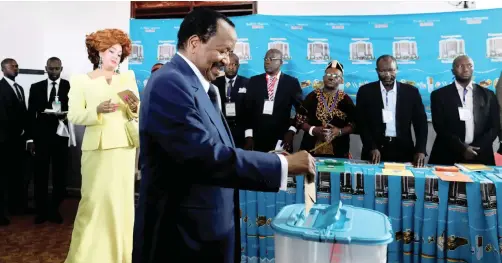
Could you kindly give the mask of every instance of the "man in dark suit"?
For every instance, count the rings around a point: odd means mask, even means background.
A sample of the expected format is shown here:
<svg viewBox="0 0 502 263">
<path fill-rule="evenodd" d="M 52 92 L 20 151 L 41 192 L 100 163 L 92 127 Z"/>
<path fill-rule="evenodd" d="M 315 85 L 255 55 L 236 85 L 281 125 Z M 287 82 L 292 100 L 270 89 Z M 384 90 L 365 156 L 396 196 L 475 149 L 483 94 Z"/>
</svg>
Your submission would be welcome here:
<svg viewBox="0 0 502 263">
<path fill-rule="evenodd" d="M 459 56 L 453 61 L 452 70 L 455 80 L 452 84 L 431 92 L 431 109 L 433 126 L 437 134 L 431 153 L 429 164 L 452 165 L 456 163 L 477 163 L 489 165 L 495 165 L 493 143 L 499 132 L 500 122 L 499 107 L 495 93 L 472 82 L 474 63 L 468 56 Z"/>
<path fill-rule="evenodd" d="M 245 102 L 246 109 L 244 118 L 245 132 L 245 149 L 266 152 L 276 149 L 278 141 L 282 141 L 282 148 L 288 151 L 292 151 L 293 138 L 297 130 L 295 127 L 295 120 L 291 113 L 293 106 L 297 109 L 301 104 L 302 100 L 302 91 L 298 79 L 281 72 L 281 67 L 283 63 L 282 52 L 276 49 L 269 49 L 266 54 L 264 60 L 265 73 L 252 77 L 249 81 Z"/>
<path fill-rule="evenodd" d="M 23 88 L 14 81 L 19 72 L 18 64 L 14 59 L 8 58 L 1 61 L 1 68 L 4 76 L 0 81 L 0 166 L 2 170 L 0 173 L 0 225 L 7 225 L 10 223 L 5 214 L 7 207 L 10 212 L 15 214 L 20 213 L 27 207 L 27 190 L 25 186 L 23 170 L 23 161 L 26 148 L 34 155 L 34 146 L 29 134 L 29 124 L 25 99 Z"/>
<path fill-rule="evenodd" d="M 499 141 L 498 154 L 502 154 L 502 72 L 501 70 L 500 76 L 497 82 L 495 87 L 496 91 L 496 95 L 500 110 L 499 111 L 500 120 L 501 120 L 499 135 L 498 134 Z"/>
<path fill-rule="evenodd" d="M 243 150 L 235 147 L 228 127 L 219 107 L 218 90 L 210 82 L 215 80 L 221 68 L 229 63 L 229 58 L 237 39 L 233 23 L 223 15 L 210 9 L 197 8 L 185 17 L 178 32 L 178 53 L 153 75 L 145 89 L 140 112 L 140 129 L 142 173 L 148 177 L 146 191 L 141 193 L 146 195 L 144 223 L 144 238 L 142 256 L 142 263 L 169 262 L 180 259 L 189 262 L 214 262 L 229 263 L 240 262 L 240 248 L 238 235 L 239 213 L 238 188 L 261 191 L 275 191 L 286 188 L 288 174 L 308 174 L 308 180 L 312 180 L 315 173 L 315 160 L 305 151 L 287 156 Z"/>
<path fill-rule="evenodd" d="M 43 223 L 48 219 L 52 222 L 61 224 L 64 221 L 59 212 L 59 207 L 65 197 L 67 164 L 68 160 L 68 137 L 64 137 L 57 134 L 57 129 L 61 120 L 68 129 L 68 124 L 66 118 L 66 114 L 59 114 L 43 112 L 47 109 L 53 109 L 52 104 L 59 101 L 61 112 L 68 112 L 68 93 L 70 89 L 70 85 L 68 81 L 61 78 L 61 73 L 63 69 L 60 58 L 52 57 L 47 60 L 46 71 L 49 78 L 33 84 L 30 89 L 28 109 L 29 116 L 31 123 L 31 128 L 30 133 L 32 136 L 37 149 L 35 156 L 35 165 L 34 182 L 36 213 L 35 224 L 39 224 Z M 52 170 L 52 202 L 48 204 L 48 193 L 49 171 Z"/>
<path fill-rule="evenodd" d="M 218 87 L 219 93 L 222 103 L 222 111 L 230 128 L 236 147 L 242 148 L 244 145 L 243 115 L 245 110 L 244 105 L 244 101 L 247 90 L 247 87 L 249 79 L 245 77 L 238 75 L 239 65 L 239 59 L 237 55 L 232 52 L 229 57 L 229 63 L 225 67 L 225 76 L 219 77 L 212 83 Z"/>
<path fill-rule="evenodd" d="M 426 152 L 426 148 L 428 128 L 426 113 L 418 89 L 410 85 L 396 81 L 397 65 L 395 58 L 389 55 L 383 55 L 377 59 L 377 73 L 380 80 L 362 86 L 358 91 L 356 101 L 356 107 L 358 115 L 357 127 L 363 144 L 361 158 L 376 163 L 383 162 L 412 162 L 419 167 L 423 166 Z M 414 129 L 416 141 L 414 145 L 411 130 L 412 124 Z"/>
</svg>

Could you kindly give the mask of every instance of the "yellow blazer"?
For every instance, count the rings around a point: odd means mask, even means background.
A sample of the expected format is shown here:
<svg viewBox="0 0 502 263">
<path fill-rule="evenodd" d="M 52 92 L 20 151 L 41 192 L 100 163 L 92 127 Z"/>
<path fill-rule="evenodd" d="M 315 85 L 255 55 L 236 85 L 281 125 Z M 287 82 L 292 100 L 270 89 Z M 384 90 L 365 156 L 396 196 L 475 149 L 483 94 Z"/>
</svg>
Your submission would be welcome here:
<svg viewBox="0 0 502 263">
<path fill-rule="evenodd" d="M 118 92 L 129 89 L 139 98 L 138 90 L 134 73 L 133 71 L 127 71 L 117 75 L 113 75 L 111 85 L 108 84 L 104 76 L 92 79 L 86 74 L 73 75 L 70 79 L 71 88 L 69 92 L 68 113 L 68 120 L 76 125 L 82 125 L 86 126 L 81 149 L 83 151 L 102 150 L 125 147 L 132 147 L 129 141 L 125 125 L 128 120 L 133 117 L 137 118 L 138 114 L 132 112 L 126 103 L 119 97 Z M 115 112 L 97 114 L 97 107 L 100 103 L 109 100 L 113 103 L 121 104 Z"/>
</svg>

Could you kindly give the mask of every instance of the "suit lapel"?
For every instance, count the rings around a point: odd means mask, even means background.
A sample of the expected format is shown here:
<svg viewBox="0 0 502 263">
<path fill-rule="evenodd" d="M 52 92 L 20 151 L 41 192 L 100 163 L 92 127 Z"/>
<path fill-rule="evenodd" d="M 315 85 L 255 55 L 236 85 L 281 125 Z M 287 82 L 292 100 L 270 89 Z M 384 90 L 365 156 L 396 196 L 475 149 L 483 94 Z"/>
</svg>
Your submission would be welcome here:
<svg viewBox="0 0 502 263">
<path fill-rule="evenodd" d="M 180 70 L 188 77 L 188 81 L 192 83 L 192 85 L 195 90 L 195 96 L 200 105 L 208 115 L 211 122 L 217 129 L 219 135 L 222 141 L 227 145 L 233 146 L 233 143 L 230 137 L 230 135 L 227 131 L 223 122 L 223 117 L 220 112 L 217 111 L 199 80 L 189 65 L 179 55 L 175 55 L 171 61 L 173 63 L 179 66 Z"/>
<path fill-rule="evenodd" d="M 48 88 L 49 83 L 47 79 L 45 81 L 41 83 L 43 85 L 39 88 L 41 88 L 41 93 L 45 95 L 43 98 L 46 104 L 49 102 L 50 90 Z M 59 97 L 59 91 L 61 88 L 60 86 L 58 92 L 57 96 L 58 95 Z M 52 84 L 51 87 L 52 89 Z"/>
<path fill-rule="evenodd" d="M 451 95 L 452 101 L 456 107 L 456 108 L 464 106 L 463 105 L 457 89 L 455 83 L 453 83 L 448 87 Z"/>
<path fill-rule="evenodd" d="M 395 89 L 396 95 L 396 101 L 395 116 L 396 120 L 395 121 L 396 132 L 396 136 L 399 137 L 399 129 L 398 129 L 401 117 L 401 99 L 400 99 L 403 94 L 401 94 L 400 85 L 400 84 L 396 79 L 396 91 Z"/>
<path fill-rule="evenodd" d="M 231 93 L 231 98 L 234 103 L 237 99 L 238 93 L 239 88 L 241 88 L 241 79 L 238 75 L 235 80 L 235 82 L 232 88 Z"/>
<path fill-rule="evenodd" d="M 375 101 L 377 108 L 377 112 L 375 113 L 377 117 L 378 122 L 376 123 L 381 123 L 379 124 L 383 125 L 384 131 L 385 133 L 386 125 L 383 121 L 383 111 L 381 111 L 385 108 L 384 105 L 383 99 L 382 97 L 382 93 L 379 80 L 375 84 L 373 91 L 373 98 L 370 98 L 370 100 L 375 100 Z"/>
<path fill-rule="evenodd" d="M 476 128 L 478 125 L 479 120 L 481 120 L 482 110 L 486 103 L 483 96 L 481 88 L 479 87 L 475 84 L 473 84 L 473 115 L 474 129 L 474 133 L 476 132 Z"/>
</svg>

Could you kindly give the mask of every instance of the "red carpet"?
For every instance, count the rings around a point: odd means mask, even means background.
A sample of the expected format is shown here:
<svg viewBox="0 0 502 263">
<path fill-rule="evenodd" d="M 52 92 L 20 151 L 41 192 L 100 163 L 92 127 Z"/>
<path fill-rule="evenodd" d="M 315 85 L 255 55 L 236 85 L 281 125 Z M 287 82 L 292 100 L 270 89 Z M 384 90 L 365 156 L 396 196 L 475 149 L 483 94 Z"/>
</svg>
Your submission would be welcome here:
<svg viewBox="0 0 502 263">
<path fill-rule="evenodd" d="M 40 225 L 33 225 L 34 216 L 28 216 L 12 217 L 10 226 L 4 227 L 0 227 L 0 263 L 60 263 L 64 262 L 68 251 L 73 223 L 78 205 L 78 200 L 72 199 L 64 202 L 60 210 L 65 221 L 62 225 L 59 225 L 47 222 Z"/>
</svg>

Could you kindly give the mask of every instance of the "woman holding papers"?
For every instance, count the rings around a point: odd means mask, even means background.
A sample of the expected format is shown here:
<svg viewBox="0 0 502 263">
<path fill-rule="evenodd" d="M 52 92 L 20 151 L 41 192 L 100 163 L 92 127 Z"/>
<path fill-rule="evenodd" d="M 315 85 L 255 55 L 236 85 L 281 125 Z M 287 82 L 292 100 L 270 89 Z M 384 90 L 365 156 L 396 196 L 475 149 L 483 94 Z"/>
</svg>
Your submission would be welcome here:
<svg viewBox="0 0 502 263">
<path fill-rule="evenodd" d="M 349 135 L 353 132 L 355 106 L 352 100 L 339 86 L 343 86 L 344 81 L 343 76 L 343 65 L 335 60 L 328 64 L 323 79 L 324 86 L 311 92 L 305 99 L 296 116 L 298 129 L 299 127 L 305 131 L 300 148 L 311 152 L 314 156 L 323 157 L 349 158 L 350 139 Z"/>
<path fill-rule="evenodd" d="M 71 244 L 66 263 L 87 263 L 91 262 L 110 263 L 131 263 L 134 213 L 134 180 L 136 149 L 134 139 L 138 132 L 131 132 L 128 122 L 137 118 L 139 104 L 137 87 L 134 73 L 130 70 L 119 75 L 118 70 L 119 64 L 131 53 L 131 41 L 125 33 L 116 29 L 106 29 L 87 35 L 86 42 L 89 60 L 98 67 L 90 73 L 72 76 L 70 81 L 72 88 L 69 93 L 69 105 L 68 120 L 74 124 L 86 126 L 82 147 L 81 172 L 82 176 L 81 199 L 74 225 Z"/>
</svg>

